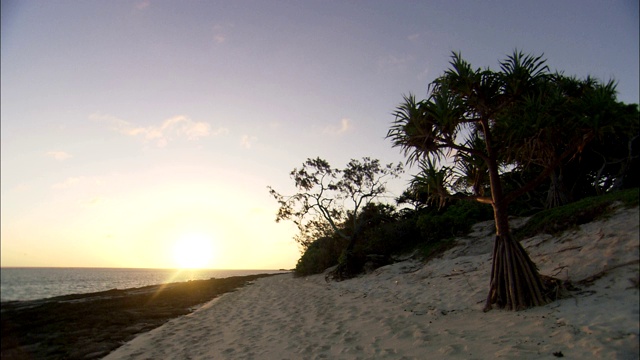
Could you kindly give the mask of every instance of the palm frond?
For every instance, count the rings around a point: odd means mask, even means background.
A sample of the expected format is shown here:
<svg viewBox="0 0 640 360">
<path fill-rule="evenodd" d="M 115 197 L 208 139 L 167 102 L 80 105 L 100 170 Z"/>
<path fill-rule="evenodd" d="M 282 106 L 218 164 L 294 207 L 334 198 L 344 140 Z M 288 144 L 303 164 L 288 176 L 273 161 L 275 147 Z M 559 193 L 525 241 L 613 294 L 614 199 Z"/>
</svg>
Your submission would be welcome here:
<svg viewBox="0 0 640 360">
<path fill-rule="evenodd" d="M 524 93 L 534 85 L 545 79 L 549 76 L 549 68 L 543 55 L 535 56 L 514 50 L 513 54 L 509 56 L 500 63 L 501 73 L 504 84 L 503 93 L 511 95 L 519 95 Z"/>
</svg>

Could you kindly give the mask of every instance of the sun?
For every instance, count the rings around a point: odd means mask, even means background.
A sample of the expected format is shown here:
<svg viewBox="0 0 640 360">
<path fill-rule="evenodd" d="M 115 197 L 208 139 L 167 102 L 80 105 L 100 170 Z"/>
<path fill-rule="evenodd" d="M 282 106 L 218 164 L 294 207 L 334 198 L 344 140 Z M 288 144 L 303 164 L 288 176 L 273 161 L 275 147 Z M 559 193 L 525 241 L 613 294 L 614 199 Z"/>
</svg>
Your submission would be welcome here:
<svg viewBox="0 0 640 360">
<path fill-rule="evenodd" d="M 175 244 L 173 250 L 173 256 L 176 266 L 180 268 L 210 268 L 214 253 L 213 241 L 211 237 L 203 234 L 185 234 L 178 239 Z"/>
</svg>

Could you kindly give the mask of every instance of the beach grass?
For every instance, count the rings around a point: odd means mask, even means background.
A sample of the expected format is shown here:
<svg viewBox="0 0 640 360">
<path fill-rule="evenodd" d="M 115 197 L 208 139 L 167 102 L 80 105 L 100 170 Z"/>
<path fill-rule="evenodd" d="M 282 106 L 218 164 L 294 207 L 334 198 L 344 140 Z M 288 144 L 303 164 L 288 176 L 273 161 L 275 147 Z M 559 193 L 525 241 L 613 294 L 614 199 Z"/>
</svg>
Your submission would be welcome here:
<svg viewBox="0 0 640 360">
<path fill-rule="evenodd" d="M 585 198 L 570 204 L 538 212 L 529 219 L 526 224 L 514 232 L 514 236 L 518 239 L 523 239 L 534 236 L 539 233 L 558 234 L 570 229 L 574 229 L 578 226 L 607 216 L 612 213 L 615 204 L 619 204 L 625 207 L 631 207 L 638 206 L 639 202 L 639 189 L 635 188 L 592 197 Z"/>
</svg>

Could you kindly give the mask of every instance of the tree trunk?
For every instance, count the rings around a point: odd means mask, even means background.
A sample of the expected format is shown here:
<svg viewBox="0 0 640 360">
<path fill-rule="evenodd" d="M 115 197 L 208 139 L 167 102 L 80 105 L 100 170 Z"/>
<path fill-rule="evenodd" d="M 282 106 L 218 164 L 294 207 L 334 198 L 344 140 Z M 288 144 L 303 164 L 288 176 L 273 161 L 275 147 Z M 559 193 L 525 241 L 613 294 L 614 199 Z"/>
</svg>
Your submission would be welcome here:
<svg viewBox="0 0 640 360">
<path fill-rule="evenodd" d="M 359 258 L 356 255 L 354 251 L 356 242 L 356 236 L 352 235 L 349 239 L 348 245 L 342 252 L 339 258 L 337 267 L 324 278 L 328 281 L 330 279 L 338 281 L 349 279 L 355 276 L 360 272 L 362 265 Z"/>
<path fill-rule="evenodd" d="M 489 293 L 486 302 L 484 312 L 492 310 L 492 304 L 510 310 L 520 310 L 535 306 L 547 304 L 550 300 L 546 294 L 547 292 L 535 265 L 519 242 L 513 239 L 509 230 L 508 218 L 505 204 L 498 202 L 493 204 L 496 227 L 496 236 L 492 256 L 493 260 Z"/>
<path fill-rule="evenodd" d="M 534 306 L 544 305 L 550 301 L 546 294 L 546 290 L 536 267 L 521 244 L 511 237 L 508 219 L 508 201 L 503 193 L 499 171 L 496 151 L 492 145 L 492 138 L 488 122 L 486 120 L 481 122 L 484 134 L 487 153 L 486 163 L 490 182 L 496 232 L 496 236 L 492 255 L 493 261 L 491 275 L 490 288 L 484 309 L 485 312 L 491 310 L 493 303 L 500 308 L 506 308 L 510 310 L 520 310 Z"/>
<path fill-rule="evenodd" d="M 562 173 L 562 168 L 559 168 L 559 175 L 555 170 L 551 172 L 550 177 L 550 186 L 547 194 L 547 198 L 545 206 L 546 209 L 549 209 L 561 206 L 567 204 L 569 201 L 569 196 L 564 185 Z"/>
</svg>

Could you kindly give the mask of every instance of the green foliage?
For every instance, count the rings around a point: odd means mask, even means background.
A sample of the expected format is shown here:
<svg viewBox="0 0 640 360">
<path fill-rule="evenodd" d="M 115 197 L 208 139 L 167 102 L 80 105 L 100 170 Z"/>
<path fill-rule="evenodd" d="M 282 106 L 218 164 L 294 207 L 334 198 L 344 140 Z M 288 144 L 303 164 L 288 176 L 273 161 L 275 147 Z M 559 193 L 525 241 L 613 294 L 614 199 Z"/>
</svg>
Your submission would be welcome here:
<svg viewBox="0 0 640 360">
<path fill-rule="evenodd" d="M 490 206 L 470 201 L 456 201 L 443 208 L 426 208 L 419 211 L 403 211 L 404 216 L 400 216 L 389 205 L 371 204 L 362 213 L 362 219 L 367 225 L 366 229 L 360 233 L 354 249 L 347 253 L 347 241 L 336 235 L 323 237 L 311 243 L 299 260 L 295 270 L 295 275 L 304 276 L 321 273 L 330 267 L 340 264 L 344 266 L 343 272 L 352 276 L 362 272 L 369 258 L 373 256 L 389 260 L 394 255 L 415 251 L 418 256 L 426 260 L 445 251 L 454 245 L 453 237 L 466 235 L 475 223 L 492 219 L 492 212 Z M 636 188 L 587 198 L 564 206 L 538 212 L 521 228 L 516 231 L 514 235 L 518 240 L 543 232 L 554 234 L 594 220 L 607 215 L 613 203 L 620 202 L 626 207 L 639 206 L 639 190 Z"/>
<path fill-rule="evenodd" d="M 371 203 L 365 206 L 354 222 L 352 212 L 340 226 L 341 232 L 352 235 L 354 240 L 353 246 L 349 249 L 349 242 L 336 234 L 316 240 L 308 247 L 298 262 L 295 273 L 299 275 L 308 275 L 320 273 L 329 267 L 339 265 L 335 275 L 340 278 L 346 278 L 354 276 L 362 272 L 368 256 L 373 255 L 388 258 L 395 253 L 412 249 L 419 240 L 419 233 L 415 226 L 415 217 L 400 218 L 396 212 L 395 208 L 389 205 L 375 203 Z M 354 232 L 353 226 L 354 223 L 360 224 Z"/>
<path fill-rule="evenodd" d="M 391 261 L 392 256 L 417 250 L 425 258 L 444 251 L 452 245 L 451 239 L 455 236 L 463 235 L 468 232 L 474 223 L 492 218 L 491 206 L 469 201 L 453 201 L 444 208 L 428 208 L 417 211 L 403 211 L 401 216 L 390 205 L 376 204 L 368 204 L 359 216 L 358 223 L 364 224 L 359 232 L 354 236 L 356 240 L 353 249 L 348 249 L 347 242 L 336 235 L 319 239 L 311 243 L 298 262 L 295 273 L 302 276 L 320 273 L 332 266 L 338 265 L 334 277 L 342 279 L 352 277 L 365 271 L 365 267 L 375 267 L 384 265 Z M 342 229 L 343 233 L 351 233 L 350 225 L 352 221 L 348 218 L 344 223 Z"/>
<path fill-rule="evenodd" d="M 365 232 L 363 237 L 366 241 L 356 244 L 355 253 L 360 253 L 365 255 L 370 254 L 380 255 L 386 257 L 390 257 L 395 254 L 411 251 L 422 239 L 416 223 L 416 216 L 408 218 L 404 218 L 391 222 L 385 223 L 369 229 Z"/>
<path fill-rule="evenodd" d="M 435 242 L 466 234 L 470 231 L 472 225 L 478 222 L 493 219 L 493 213 L 490 206 L 471 201 L 457 201 L 449 206 L 443 211 L 430 211 L 423 214 L 418 218 L 417 225 L 423 239 L 425 239 L 429 242 Z"/>
<path fill-rule="evenodd" d="M 294 240 L 300 245 L 301 252 L 304 253 L 313 242 L 324 237 L 331 237 L 334 235 L 334 231 L 330 224 L 321 216 L 318 215 L 314 218 L 309 219 L 304 226 L 299 226 L 299 233 L 294 236 Z"/>
<path fill-rule="evenodd" d="M 516 51 L 500 63 L 500 70 L 474 68 L 457 53 L 453 54 L 449 69 L 430 84 L 427 98 L 419 101 L 412 94 L 405 97 L 394 113 L 395 119 L 387 135 L 394 147 L 400 147 L 409 163 L 420 164 L 420 169 L 403 199 L 419 207 L 418 200 L 432 203 L 439 198 L 439 206 L 446 199 L 465 196 L 486 203 L 496 203 L 505 208 L 497 211 L 504 221 L 507 205 L 547 181 L 543 204 L 546 208 L 566 203 L 588 194 L 629 187 L 638 182 L 638 143 L 638 106 L 617 102 L 614 81 L 602 82 L 591 77 L 580 79 L 550 72 L 542 56 L 532 56 Z M 521 174 L 519 186 L 508 188 L 502 175 L 504 169 Z"/>
<path fill-rule="evenodd" d="M 510 215 L 517 216 L 530 216 L 544 209 L 549 184 L 546 182 L 537 186 L 532 190 L 520 197 L 515 199 L 509 206 Z M 504 193 L 510 193 L 523 186 L 523 184 L 529 181 L 537 175 L 533 170 L 523 170 L 519 169 L 513 171 L 502 173 L 503 189 Z"/>
<path fill-rule="evenodd" d="M 582 224 L 590 222 L 607 215 L 611 209 L 611 205 L 615 202 L 620 202 L 627 207 L 638 206 L 639 202 L 639 188 L 609 193 L 605 195 L 586 198 L 567 205 L 542 211 L 531 217 L 523 227 L 514 232 L 514 236 L 519 239 L 523 239 L 541 233 L 557 234 Z"/>
<path fill-rule="evenodd" d="M 338 236 L 331 237 L 323 237 L 316 240 L 308 246 L 299 260 L 298 261 L 294 273 L 299 276 L 306 276 L 321 273 L 328 268 L 338 264 L 338 260 L 340 256 L 344 251 L 346 247 L 346 241 Z"/>
<path fill-rule="evenodd" d="M 424 242 L 419 244 L 416 248 L 416 254 L 425 262 L 441 254 L 455 245 L 455 241 L 452 239 L 445 239 L 432 242 Z"/>
<path fill-rule="evenodd" d="M 363 272 L 365 266 L 374 256 L 377 260 L 389 258 L 390 253 L 381 254 L 386 251 L 381 245 L 390 239 L 382 237 L 380 230 L 388 228 L 395 224 L 397 217 L 396 212 L 394 207 L 389 205 L 376 203 L 369 203 L 362 210 L 355 220 L 352 212 L 345 223 L 345 232 L 352 234 L 352 240 L 341 255 L 338 262 L 338 266 L 332 275 L 336 279 L 340 280 L 350 278 Z M 388 263 L 388 260 L 376 261 L 378 266 Z M 351 224 L 358 224 L 356 228 Z"/>
</svg>

